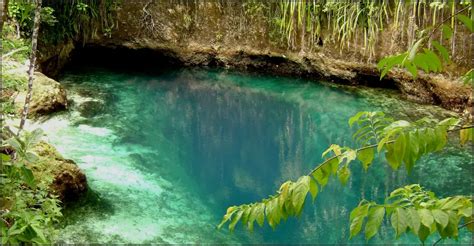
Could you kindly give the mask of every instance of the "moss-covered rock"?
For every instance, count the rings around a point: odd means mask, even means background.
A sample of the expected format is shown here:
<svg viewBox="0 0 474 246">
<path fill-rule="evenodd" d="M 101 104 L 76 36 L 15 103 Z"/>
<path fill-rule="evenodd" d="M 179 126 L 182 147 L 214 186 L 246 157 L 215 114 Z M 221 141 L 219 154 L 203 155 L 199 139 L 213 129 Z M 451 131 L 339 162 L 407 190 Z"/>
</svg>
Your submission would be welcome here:
<svg viewBox="0 0 474 246">
<path fill-rule="evenodd" d="M 50 78 L 39 72 L 35 72 L 35 77 L 33 87 L 33 92 L 28 113 L 28 117 L 35 117 L 59 111 L 67 108 L 67 98 L 65 90 L 60 83 Z M 23 105 L 26 97 L 26 92 L 22 91 L 15 99 L 15 104 L 20 113 L 23 109 Z"/>
<path fill-rule="evenodd" d="M 53 178 L 51 186 L 51 190 L 64 202 L 74 200 L 87 191 L 87 182 L 86 177 L 80 168 L 76 165 L 74 161 L 63 158 L 52 145 L 51 145 L 43 141 L 36 146 L 34 150 L 40 157 L 40 161 L 33 168 L 36 177 L 41 177 L 52 176 Z"/>
</svg>

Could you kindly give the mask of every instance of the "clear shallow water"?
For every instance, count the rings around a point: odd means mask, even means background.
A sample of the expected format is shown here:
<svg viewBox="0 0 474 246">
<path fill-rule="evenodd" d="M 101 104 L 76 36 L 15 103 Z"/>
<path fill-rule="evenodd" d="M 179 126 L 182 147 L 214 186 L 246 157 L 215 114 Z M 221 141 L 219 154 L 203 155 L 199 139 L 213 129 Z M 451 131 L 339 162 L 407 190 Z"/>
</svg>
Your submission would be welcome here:
<svg viewBox="0 0 474 246">
<path fill-rule="evenodd" d="M 346 90 L 302 80 L 277 77 L 248 75 L 217 70 L 188 69 L 171 71 L 155 74 L 145 74 L 84 68 L 66 72 L 60 81 L 65 85 L 72 100 L 69 112 L 54 117 L 42 123 L 49 139 L 65 157 L 75 160 L 86 173 L 93 194 L 83 201 L 65 210 L 65 218 L 61 225 L 59 241 L 71 243 L 161 243 L 364 243 L 363 236 L 349 241 L 349 212 L 362 198 L 380 200 L 394 188 L 416 181 L 440 194 L 469 194 L 472 179 L 469 173 L 472 157 L 469 151 L 452 147 L 441 153 L 427 157 L 418 163 L 413 175 L 407 177 L 404 170 L 395 173 L 388 170 L 381 159 L 364 176 L 359 165 L 354 165 L 352 178 L 346 187 L 341 187 L 336 181 L 330 182 L 319 195 L 314 205 L 308 203 L 300 220 L 292 218 L 273 231 L 267 226 L 250 233 L 240 227 L 233 233 L 215 228 L 228 206 L 255 201 L 274 193 L 283 181 L 297 178 L 322 161 L 320 154 L 332 143 L 351 146 L 351 131 L 346 123 L 349 117 L 361 110 L 383 110 L 397 117 L 414 118 L 427 114 L 446 115 L 445 111 L 432 107 L 424 107 L 399 101 L 395 95 L 379 90 Z M 372 243 L 393 242 L 392 230 L 387 225 Z M 419 242 L 411 237 L 403 237 L 397 243 Z M 465 235 L 463 241 L 471 239 Z"/>
</svg>

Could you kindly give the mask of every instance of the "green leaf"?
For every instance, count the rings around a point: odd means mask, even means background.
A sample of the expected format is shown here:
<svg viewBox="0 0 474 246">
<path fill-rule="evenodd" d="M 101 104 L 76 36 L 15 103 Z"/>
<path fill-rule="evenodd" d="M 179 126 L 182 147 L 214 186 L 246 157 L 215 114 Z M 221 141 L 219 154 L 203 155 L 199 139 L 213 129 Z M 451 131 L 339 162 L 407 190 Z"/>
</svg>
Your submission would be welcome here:
<svg viewBox="0 0 474 246">
<path fill-rule="evenodd" d="M 316 182 L 312 177 L 311 179 L 308 175 L 309 181 L 309 188 L 310 188 L 309 190 L 312 197 L 312 198 L 313 203 L 316 198 L 318 193 L 318 186 Z"/>
<path fill-rule="evenodd" d="M 422 38 L 418 40 L 411 48 L 409 52 L 408 59 L 411 62 L 413 62 L 414 59 L 419 47 L 424 40 L 424 38 Z M 415 75 L 414 77 L 416 77 Z"/>
<path fill-rule="evenodd" d="M 442 65 L 441 61 L 437 55 L 432 51 L 427 49 L 425 49 L 425 53 L 427 57 L 428 61 L 429 60 L 431 61 L 427 64 L 430 65 L 430 70 L 436 72 L 441 72 L 442 70 Z"/>
<path fill-rule="evenodd" d="M 374 148 L 367 148 L 359 151 L 357 157 L 359 161 L 361 161 L 363 167 L 366 172 L 374 159 L 375 152 Z"/>
<path fill-rule="evenodd" d="M 467 17 L 467 16 L 462 14 L 458 14 L 457 17 L 466 27 L 470 32 L 473 32 L 473 20 L 472 22 L 471 18 Z"/>
<path fill-rule="evenodd" d="M 312 175 L 323 188 L 328 182 L 330 173 L 322 172 L 324 171 L 320 168 L 321 169 L 316 170 Z"/>
<path fill-rule="evenodd" d="M 32 188 L 35 188 L 36 184 L 34 176 L 31 170 L 23 166 L 21 169 L 22 174 L 23 178 L 23 180 L 26 184 Z"/>
<path fill-rule="evenodd" d="M 265 217 L 264 218 L 265 204 L 261 203 L 255 206 L 257 207 L 255 208 L 256 218 L 257 224 L 261 227 L 263 226 Z"/>
<path fill-rule="evenodd" d="M 404 64 L 404 67 L 412 74 L 413 78 L 417 79 L 416 78 L 418 74 L 417 68 L 412 62 L 408 61 L 407 60 Z"/>
<path fill-rule="evenodd" d="M 393 56 L 389 56 L 384 58 L 379 62 L 377 66 L 379 70 L 382 70 L 380 78 L 380 80 L 396 65 L 401 66 L 403 62 L 407 57 L 408 56 L 408 52 L 404 52 L 404 53 L 397 55 Z"/>
<path fill-rule="evenodd" d="M 414 234 L 417 234 L 419 230 L 421 221 L 420 220 L 419 214 L 417 212 L 414 208 L 409 208 L 405 211 L 407 212 L 408 224 L 409 228 L 411 229 Z"/>
<path fill-rule="evenodd" d="M 442 29 L 443 37 L 446 39 L 450 39 L 452 36 L 453 32 L 450 26 L 449 25 L 443 24 Z"/>
<path fill-rule="evenodd" d="M 439 209 L 435 209 L 431 211 L 434 219 L 441 227 L 443 229 L 448 225 L 449 219 L 449 215 L 445 212 Z"/>
<path fill-rule="evenodd" d="M 338 177 L 341 183 L 344 185 L 346 184 L 349 178 L 351 173 L 347 165 L 344 165 L 338 172 Z"/>
<path fill-rule="evenodd" d="M 366 240 L 368 240 L 374 236 L 375 236 L 383 220 L 383 219 L 385 212 L 385 208 L 381 206 L 378 206 L 370 208 L 367 223 L 365 227 L 365 236 Z"/>
<path fill-rule="evenodd" d="M 228 221 L 237 210 L 238 207 L 237 206 L 233 206 L 228 208 L 226 213 L 223 218 L 221 222 L 217 227 L 219 229 Z"/>
<path fill-rule="evenodd" d="M 462 78 L 464 85 L 467 85 L 474 86 L 474 69 L 469 70 L 466 74 L 462 76 Z"/>
<path fill-rule="evenodd" d="M 307 194 L 309 191 L 309 184 L 308 180 L 311 177 L 307 176 L 303 176 L 298 180 L 295 187 L 292 192 L 292 204 L 295 209 L 296 216 L 297 215 L 301 213 Z"/>
<path fill-rule="evenodd" d="M 354 237 L 356 235 L 361 231 L 364 220 L 367 217 L 369 209 L 370 204 L 366 202 L 366 204 L 358 206 L 351 212 L 350 217 L 351 222 L 350 227 L 350 238 Z"/>
<path fill-rule="evenodd" d="M 431 233 L 430 228 L 423 225 L 420 225 L 420 228 L 418 232 L 418 236 L 421 241 L 424 242 Z"/>
<path fill-rule="evenodd" d="M 368 113 L 364 111 L 360 111 L 362 112 L 359 112 L 355 115 L 350 118 L 348 122 L 350 127 L 353 127 L 351 126 L 361 118 L 359 117 L 361 117 L 366 114 Z"/>
<path fill-rule="evenodd" d="M 403 208 L 396 207 L 391 216 L 391 223 L 396 232 L 397 238 L 406 231 L 408 225 L 407 223 L 408 219 L 407 218 L 407 214 Z"/>
<path fill-rule="evenodd" d="M 231 221 L 229 225 L 229 230 L 232 232 L 235 228 L 236 225 L 242 216 L 242 215 L 244 211 L 242 210 L 240 210 L 235 213 L 237 214 L 233 216 Z"/>
<path fill-rule="evenodd" d="M 10 156 L 3 153 L 0 153 L 2 162 L 7 162 L 11 160 L 11 157 Z"/>
<path fill-rule="evenodd" d="M 418 210 L 418 213 L 420 217 L 421 224 L 422 224 L 428 228 L 430 228 L 434 221 L 434 219 L 430 210 L 423 208 Z"/>
<path fill-rule="evenodd" d="M 9 138 L 11 139 L 7 139 L 5 142 L 12 147 L 16 151 L 20 151 L 22 150 L 22 146 L 20 142 L 17 139 L 13 138 Z"/>
<path fill-rule="evenodd" d="M 450 61 L 448 50 L 438 42 L 436 41 L 432 41 L 433 46 L 437 49 L 438 52 L 444 60 L 446 62 L 450 62 L 451 60 Z"/>
<path fill-rule="evenodd" d="M 474 141 L 473 134 L 473 128 L 468 128 L 470 129 L 461 129 L 460 132 L 460 139 L 461 145 L 467 144 L 465 143 L 469 141 Z"/>
<path fill-rule="evenodd" d="M 25 153 L 25 159 L 30 162 L 34 162 L 38 161 L 39 158 L 37 154 L 33 152 L 29 151 Z"/>
</svg>

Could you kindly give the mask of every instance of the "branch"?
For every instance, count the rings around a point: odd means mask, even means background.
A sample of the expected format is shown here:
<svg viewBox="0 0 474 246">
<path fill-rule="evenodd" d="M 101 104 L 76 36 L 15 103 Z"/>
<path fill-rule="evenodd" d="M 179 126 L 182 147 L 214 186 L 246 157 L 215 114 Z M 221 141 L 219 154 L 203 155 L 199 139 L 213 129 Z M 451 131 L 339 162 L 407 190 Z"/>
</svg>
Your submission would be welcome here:
<svg viewBox="0 0 474 246">
<path fill-rule="evenodd" d="M 437 25 L 432 31 L 430 34 L 427 38 L 427 40 L 429 40 L 435 32 L 438 29 L 446 22 L 450 20 L 452 18 L 467 9 L 472 6 L 470 6 L 468 5 L 467 7 L 463 8 L 452 14 L 443 20 L 439 23 Z"/>
<path fill-rule="evenodd" d="M 471 221 L 459 226 L 458 229 L 458 230 L 463 228 L 469 225 L 474 223 L 474 220 L 471 220 Z M 442 238 L 438 239 L 434 244 L 433 242 L 433 246 L 434 246 L 443 240 L 445 238 Z"/>
<path fill-rule="evenodd" d="M 26 50 L 30 47 L 25 47 L 27 46 L 23 47 L 22 47 L 11 51 L 6 54 L 2 55 L 2 59 L 4 59 L 18 52 L 25 50 Z"/>
</svg>

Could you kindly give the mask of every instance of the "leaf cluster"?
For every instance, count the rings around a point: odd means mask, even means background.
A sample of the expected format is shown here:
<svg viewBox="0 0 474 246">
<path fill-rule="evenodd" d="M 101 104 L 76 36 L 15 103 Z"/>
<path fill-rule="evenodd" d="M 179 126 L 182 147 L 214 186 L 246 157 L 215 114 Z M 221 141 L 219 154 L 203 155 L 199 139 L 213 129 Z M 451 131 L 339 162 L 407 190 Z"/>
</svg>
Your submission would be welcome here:
<svg viewBox="0 0 474 246">
<path fill-rule="evenodd" d="M 401 120 L 395 121 L 379 112 L 360 112 L 349 119 L 349 125 L 359 127 L 353 137 L 364 146 L 356 149 L 332 144 L 322 155 L 326 160 L 306 175 L 301 177 L 296 181 L 288 181 L 282 184 L 276 194 L 259 202 L 229 207 L 218 228 L 229 222 L 229 228 L 232 232 L 239 221 L 250 230 L 253 230 L 255 221 L 260 226 L 264 225 L 265 219 L 273 229 L 282 221 L 291 216 L 299 216 L 306 202 L 306 197 L 310 194 L 313 202 L 326 185 L 331 177 L 337 177 L 341 184 L 345 185 L 351 176 L 350 165 L 358 161 L 364 170 L 368 170 L 378 154 L 386 157 L 387 163 L 392 169 L 397 170 L 404 164 L 405 168 L 410 171 L 421 156 L 440 150 L 447 144 L 447 132 L 461 129 L 461 143 L 465 144 L 468 140 L 472 140 L 472 126 L 460 128 L 458 119 L 450 118 L 441 121 L 425 118 L 412 122 Z M 375 235 L 382 222 L 385 213 L 392 214 L 391 210 L 386 212 L 386 208 L 372 203 L 363 203 L 355 213 L 359 216 L 351 215 L 351 220 L 354 224 L 354 230 L 351 224 L 351 231 L 357 232 L 361 230 L 364 219 L 368 216 L 368 221 L 366 225 L 366 236 L 368 240 Z M 455 237 L 454 231 L 443 231 L 447 237 Z M 452 222 L 459 222 L 459 219 Z"/>
<path fill-rule="evenodd" d="M 23 131 L 21 136 L 15 136 L 7 126 L 2 131 L 2 154 L 1 152 L 2 164 L 0 167 L 0 181 L 2 188 L 0 202 L 0 211 L 1 215 L 0 228 L 1 235 L 0 238 L 2 244 L 14 244 L 31 243 L 42 244 L 49 243 L 55 234 L 54 225 L 62 215 L 59 201 L 56 196 L 52 195 L 49 187 L 53 179 L 50 175 L 39 178 L 35 177 L 32 168 L 34 168 L 39 158 L 31 149 L 39 142 L 43 134 L 42 130 L 36 130 L 32 132 Z"/>
<path fill-rule="evenodd" d="M 464 196 L 456 196 L 439 199 L 431 192 L 425 190 L 417 184 L 413 184 L 394 190 L 386 200 L 384 204 L 380 204 L 363 200 L 357 207 L 353 209 L 350 215 L 350 236 L 353 237 L 361 232 L 364 226 L 365 238 L 368 240 L 374 236 L 380 228 L 384 218 L 391 223 L 392 227 L 395 231 L 397 237 L 405 233 L 409 232 L 415 235 L 423 242 L 432 234 L 437 233 L 443 238 L 458 238 L 458 228 L 460 221 L 469 226 L 468 229 L 473 233 L 473 228 L 474 218 L 472 212 L 472 198 Z"/>
</svg>

